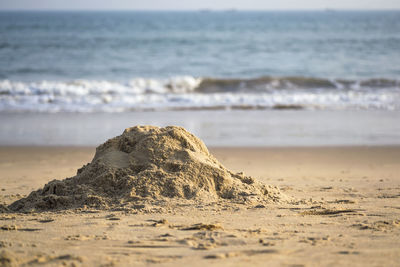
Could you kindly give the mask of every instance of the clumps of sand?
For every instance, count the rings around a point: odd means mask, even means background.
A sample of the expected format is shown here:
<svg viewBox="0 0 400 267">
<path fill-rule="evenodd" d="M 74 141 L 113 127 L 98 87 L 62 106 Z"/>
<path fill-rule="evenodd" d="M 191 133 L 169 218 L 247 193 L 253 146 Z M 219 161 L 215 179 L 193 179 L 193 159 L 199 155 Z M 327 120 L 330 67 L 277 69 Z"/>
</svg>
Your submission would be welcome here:
<svg viewBox="0 0 400 267">
<path fill-rule="evenodd" d="M 203 203 L 223 201 L 230 201 L 238 203 L 260 203 L 277 202 L 285 198 L 276 187 L 263 184 L 251 177 L 229 171 L 215 158 L 210 154 L 207 148 L 201 140 L 182 128 L 173 126 L 162 128 L 151 126 L 136 126 L 125 130 L 122 135 L 110 139 L 96 149 L 96 153 L 92 161 L 78 170 L 76 176 L 62 180 L 52 180 L 41 189 L 33 192 L 27 197 L 12 203 L 8 208 L 13 211 L 32 211 L 65 209 L 90 207 L 99 209 L 132 208 L 142 207 L 142 203 L 152 203 L 158 205 L 163 205 L 176 201 L 197 201 Z"/>
<path fill-rule="evenodd" d="M 0 205 L 0 213 L 4 213 L 8 211 L 8 209 L 5 205 L 1 204 Z"/>
<path fill-rule="evenodd" d="M 17 262 L 16 257 L 13 253 L 7 250 L 4 250 L 0 251 L 0 266 L 5 267 L 9 267 L 18 266 Z"/>
</svg>

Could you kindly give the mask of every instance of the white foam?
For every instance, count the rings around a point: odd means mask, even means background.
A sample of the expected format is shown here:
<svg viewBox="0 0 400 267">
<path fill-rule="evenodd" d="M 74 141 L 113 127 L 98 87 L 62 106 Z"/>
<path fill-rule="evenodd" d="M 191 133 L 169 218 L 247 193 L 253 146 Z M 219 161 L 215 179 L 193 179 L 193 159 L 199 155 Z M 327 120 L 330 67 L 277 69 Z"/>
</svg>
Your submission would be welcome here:
<svg viewBox="0 0 400 267">
<path fill-rule="evenodd" d="M 202 79 L 188 76 L 165 79 L 147 79 L 141 78 L 133 79 L 126 83 L 122 83 L 107 81 L 100 81 L 78 80 L 70 82 L 44 81 L 27 83 L 5 80 L 0 81 L 0 112 L 24 112 L 28 111 L 39 112 L 120 112 L 134 110 L 153 110 L 213 108 L 273 108 L 277 106 L 300 106 L 307 109 L 369 109 L 400 110 L 400 88 L 392 88 L 366 89 L 357 84 L 356 88 L 348 89 L 335 88 L 305 89 L 292 88 L 271 90 L 271 86 L 265 91 L 248 93 L 244 91 L 236 92 L 200 93 L 196 91 Z"/>
</svg>

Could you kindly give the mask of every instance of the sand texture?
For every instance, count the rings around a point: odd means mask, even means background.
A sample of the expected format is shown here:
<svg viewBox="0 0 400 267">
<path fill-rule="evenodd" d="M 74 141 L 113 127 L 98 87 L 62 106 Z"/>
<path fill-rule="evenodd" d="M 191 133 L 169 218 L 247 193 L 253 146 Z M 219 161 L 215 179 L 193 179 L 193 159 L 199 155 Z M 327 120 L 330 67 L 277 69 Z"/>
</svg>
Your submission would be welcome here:
<svg viewBox="0 0 400 267">
<path fill-rule="evenodd" d="M 226 148 L 210 149 L 217 159 L 233 172 L 243 171 L 259 180 L 261 184 L 277 185 L 281 192 L 297 201 L 237 201 L 220 197 L 218 190 L 207 192 L 204 203 L 185 197 L 184 191 L 178 191 L 174 197 L 162 194 L 154 183 L 154 194 L 145 197 L 152 201 L 160 197 L 160 203 L 170 199 L 179 199 L 175 206 L 158 209 L 116 209 L 112 201 L 108 209 L 103 209 L 99 206 L 76 206 L 72 209 L 40 209 L 33 212 L 0 212 L 0 266 L 141 266 L 145 265 L 166 266 L 350 266 L 400 266 L 400 147 L 334 147 L 328 148 Z M 74 176 L 78 168 L 92 160 L 95 148 L 84 148 L 2 147 L 0 151 L 0 202 L 3 208 L 24 197 L 51 180 Z M 105 155 L 99 148 L 94 159 Z M 123 190 L 118 201 L 127 201 Z M 144 197 L 135 191 L 133 198 Z M 116 192 L 112 191 L 110 195 L 111 200 Z M 203 199 L 204 195 L 199 193 L 198 198 Z"/>
<path fill-rule="evenodd" d="M 151 126 L 135 126 L 124 131 L 122 135 L 110 139 L 96 149 L 96 153 L 92 161 L 78 170 L 76 176 L 62 180 L 52 180 L 41 189 L 33 192 L 27 197 L 12 203 L 7 209 L 26 212 L 80 208 L 85 208 L 130 210 L 143 209 L 150 204 L 156 209 L 175 204 L 181 200 L 195 200 L 195 203 L 204 204 L 221 200 L 229 200 L 239 203 L 247 204 L 277 202 L 287 198 L 275 187 L 265 185 L 253 178 L 240 173 L 234 173 L 228 170 L 214 157 L 210 153 L 202 141 L 181 127 L 170 126 L 163 128 Z"/>
</svg>

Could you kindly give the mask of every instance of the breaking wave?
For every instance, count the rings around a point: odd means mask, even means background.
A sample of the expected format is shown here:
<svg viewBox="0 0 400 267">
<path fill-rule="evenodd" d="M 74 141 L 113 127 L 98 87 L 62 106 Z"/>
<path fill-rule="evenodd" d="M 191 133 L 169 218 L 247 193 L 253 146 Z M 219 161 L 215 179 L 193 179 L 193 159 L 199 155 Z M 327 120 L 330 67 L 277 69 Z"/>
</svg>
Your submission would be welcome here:
<svg viewBox="0 0 400 267">
<path fill-rule="evenodd" d="M 233 79 L 199 78 L 187 76 L 164 79 L 152 79 L 138 78 L 125 82 L 78 80 L 66 82 L 58 81 L 22 82 L 6 80 L 0 80 L 0 112 L 118 112 L 142 110 L 222 109 L 368 109 L 400 110 L 400 80 L 386 79 L 349 80 L 341 79 L 327 79 L 303 77 L 263 77 L 251 79 Z"/>
</svg>

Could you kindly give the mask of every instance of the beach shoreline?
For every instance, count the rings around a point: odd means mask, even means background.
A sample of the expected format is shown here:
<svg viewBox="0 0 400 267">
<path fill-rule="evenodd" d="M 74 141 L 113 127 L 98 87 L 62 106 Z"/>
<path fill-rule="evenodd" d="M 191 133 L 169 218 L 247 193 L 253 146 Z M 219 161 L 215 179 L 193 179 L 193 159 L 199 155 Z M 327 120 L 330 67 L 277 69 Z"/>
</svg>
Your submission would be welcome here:
<svg viewBox="0 0 400 267">
<path fill-rule="evenodd" d="M 200 9 L 196 3 L 172 4 L 153 3 L 98 4 L 104 10 L 92 12 L 90 3 L 55 3 L 45 0 L 40 5 L 47 10 L 35 11 L 37 5 L 12 11 L 0 5 L 0 31 L 4 40 L 0 40 L 0 226 L 0 266 L 219 266 L 400 266 L 400 68 L 393 63 L 400 54 L 400 10 L 390 10 L 390 4 L 370 3 L 371 11 L 333 7 L 304 10 L 308 4 L 283 3 L 294 8 L 265 11 L 262 3 L 210 3 L 209 10 Z M 143 4 L 147 11 L 127 10 Z"/>
<path fill-rule="evenodd" d="M 364 110 L 221 110 L 209 111 L 168 111 L 107 113 L 0 113 L 0 120 L 2 124 L 0 131 L 0 146 L 97 146 L 109 138 L 122 134 L 124 129 L 135 125 L 179 126 L 183 127 L 200 138 L 209 147 L 291 147 L 301 146 L 305 147 L 332 146 L 359 146 L 370 145 L 379 146 L 400 145 L 400 126 L 398 119 L 400 115 L 399 111 Z"/>
</svg>

